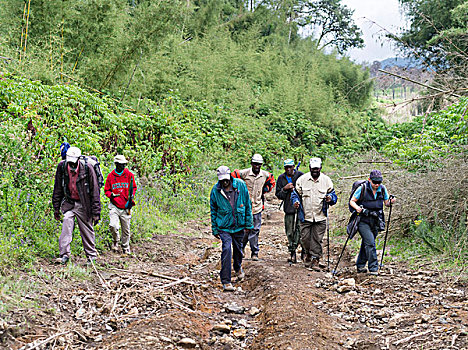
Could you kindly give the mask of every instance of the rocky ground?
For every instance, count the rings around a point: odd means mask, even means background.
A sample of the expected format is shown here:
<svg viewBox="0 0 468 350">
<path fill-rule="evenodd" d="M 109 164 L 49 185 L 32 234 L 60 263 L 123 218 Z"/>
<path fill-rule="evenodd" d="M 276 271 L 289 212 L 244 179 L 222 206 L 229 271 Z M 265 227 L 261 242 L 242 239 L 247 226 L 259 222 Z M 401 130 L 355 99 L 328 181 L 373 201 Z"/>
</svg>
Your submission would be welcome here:
<svg viewBox="0 0 468 350">
<path fill-rule="evenodd" d="M 379 276 L 356 274 L 352 261 L 356 252 L 350 249 L 345 252 L 336 277 L 326 271 L 316 272 L 305 269 L 301 263 L 290 266 L 286 261 L 288 256 L 283 228 L 283 214 L 278 211 L 278 202 L 272 200 L 267 205 L 261 235 L 260 261 L 244 260 L 245 280 L 235 283 L 236 292 L 223 294 L 219 280 L 220 244 L 211 236 L 209 226 L 203 223 L 191 223 L 182 228 L 183 233 L 158 237 L 134 247 L 134 255 L 129 258 L 108 252 L 100 257 L 96 269 L 85 264 L 84 258 L 75 258 L 67 268 L 44 261 L 36 267 L 38 273 L 15 277 L 34 287 L 19 300 L 0 290 L 0 301 L 9 306 L 9 312 L 0 315 L 0 348 L 17 349 L 257 349 L 468 349 L 468 312 L 467 289 L 459 280 L 446 280 L 426 266 L 422 269 L 411 269 L 402 262 L 389 261 Z M 331 245 L 332 267 L 342 247 L 342 241 L 333 236 Z M 83 278 L 76 277 L 78 271 L 83 271 Z"/>
</svg>

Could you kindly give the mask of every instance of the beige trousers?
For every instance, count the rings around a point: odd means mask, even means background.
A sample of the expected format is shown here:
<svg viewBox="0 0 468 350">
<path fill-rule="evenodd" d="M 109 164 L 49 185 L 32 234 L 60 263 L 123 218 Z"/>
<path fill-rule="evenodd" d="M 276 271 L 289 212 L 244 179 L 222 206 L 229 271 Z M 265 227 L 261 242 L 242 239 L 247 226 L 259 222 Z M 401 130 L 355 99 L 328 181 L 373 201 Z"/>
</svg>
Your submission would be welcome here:
<svg viewBox="0 0 468 350">
<path fill-rule="evenodd" d="M 123 251 L 129 253 L 130 249 L 129 242 L 130 244 L 130 230 L 131 214 L 128 214 L 128 209 L 120 209 L 113 204 L 109 202 L 109 209 L 110 229 L 112 236 L 113 240 L 113 244 L 116 245 L 120 242 Z M 121 226 L 122 234 L 120 238 L 119 230 Z"/>
</svg>

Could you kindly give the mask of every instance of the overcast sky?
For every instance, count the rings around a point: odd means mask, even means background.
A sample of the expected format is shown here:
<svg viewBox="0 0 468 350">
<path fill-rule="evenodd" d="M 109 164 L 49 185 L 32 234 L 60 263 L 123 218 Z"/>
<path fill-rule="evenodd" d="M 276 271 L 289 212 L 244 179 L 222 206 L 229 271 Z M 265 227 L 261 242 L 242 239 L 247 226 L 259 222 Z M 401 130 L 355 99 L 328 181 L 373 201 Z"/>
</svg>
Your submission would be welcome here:
<svg viewBox="0 0 468 350">
<path fill-rule="evenodd" d="M 370 62 L 377 60 L 382 60 L 386 58 L 398 56 L 398 51 L 388 41 L 383 38 L 379 38 L 379 34 L 385 34 L 380 26 L 393 33 L 397 33 L 400 28 L 405 25 L 405 19 L 401 12 L 400 4 L 398 0 L 341 0 L 341 3 L 354 10 L 354 19 L 356 23 L 362 30 L 365 47 L 362 49 L 356 49 L 350 50 L 347 54 L 354 60 L 360 63 L 365 61 Z M 370 22 L 375 21 L 377 24 Z"/>
</svg>

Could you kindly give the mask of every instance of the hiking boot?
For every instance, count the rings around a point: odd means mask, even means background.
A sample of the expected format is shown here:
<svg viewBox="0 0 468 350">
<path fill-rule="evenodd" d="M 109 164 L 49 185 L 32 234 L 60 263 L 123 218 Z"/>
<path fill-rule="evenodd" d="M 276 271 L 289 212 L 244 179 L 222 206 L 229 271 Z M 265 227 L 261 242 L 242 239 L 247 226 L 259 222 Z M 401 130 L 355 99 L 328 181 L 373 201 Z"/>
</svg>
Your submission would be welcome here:
<svg viewBox="0 0 468 350">
<path fill-rule="evenodd" d="M 300 257 L 301 255 L 301 261 L 303 261 L 304 263 L 305 257 L 305 252 L 302 248 L 301 252 Z"/>
<path fill-rule="evenodd" d="M 131 252 L 129 248 L 125 249 L 122 250 L 122 255 L 126 256 L 131 255 Z"/>
<path fill-rule="evenodd" d="M 357 268 L 357 273 L 366 273 L 368 272 L 367 268 Z"/>
<path fill-rule="evenodd" d="M 245 277 L 245 273 L 243 269 L 241 267 L 240 271 L 236 272 L 237 279 L 238 281 L 242 281 Z"/>
<path fill-rule="evenodd" d="M 251 259 L 253 261 L 258 261 L 259 259 L 258 255 L 256 254 L 252 254 Z"/>
<path fill-rule="evenodd" d="M 294 252 L 291 252 L 290 262 L 294 264 L 298 263 L 297 262 L 297 260 L 296 251 L 292 251 Z"/>
<path fill-rule="evenodd" d="M 64 256 L 60 258 L 58 258 L 54 261 L 58 264 L 65 265 L 68 263 L 69 259 L 69 257 L 68 256 Z"/>
<path fill-rule="evenodd" d="M 313 258 L 311 262 L 311 264 L 310 268 L 315 271 L 318 272 L 322 271 L 321 270 L 319 266 L 319 259 L 317 258 Z"/>
<path fill-rule="evenodd" d="M 228 284 L 223 284 L 223 291 L 226 292 L 231 292 L 235 291 L 235 289 L 231 283 L 226 283 Z"/>
<path fill-rule="evenodd" d="M 319 268 L 324 269 L 328 266 L 324 263 L 322 263 L 318 258 L 317 261 L 318 259 L 318 264 Z"/>
<path fill-rule="evenodd" d="M 370 271 L 369 274 L 374 276 L 378 276 L 378 271 Z"/>
<path fill-rule="evenodd" d="M 112 252 L 117 253 L 119 249 L 119 248 L 117 243 L 113 243 L 111 247 Z"/>
<path fill-rule="evenodd" d="M 310 268 L 312 266 L 312 262 L 311 255 L 307 254 L 306 253 L 304 264 L 305 268 Z"/>
</svg>

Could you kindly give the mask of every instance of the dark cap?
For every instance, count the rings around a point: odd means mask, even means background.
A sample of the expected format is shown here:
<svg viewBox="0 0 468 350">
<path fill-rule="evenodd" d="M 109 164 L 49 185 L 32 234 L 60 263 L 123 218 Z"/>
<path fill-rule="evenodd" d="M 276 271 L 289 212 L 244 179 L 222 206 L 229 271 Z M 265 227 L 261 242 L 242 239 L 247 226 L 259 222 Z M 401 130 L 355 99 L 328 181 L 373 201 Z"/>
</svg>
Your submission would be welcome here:
<svg viewBox="0 0 468 350">
<path fill-rule="evenodd" d="M 373 181 L 380 181 L 380 183 L 383 179 L 381 171 L 377 170 L 372 170 L 370 173 L 369 178 Z"/>
</svg>

